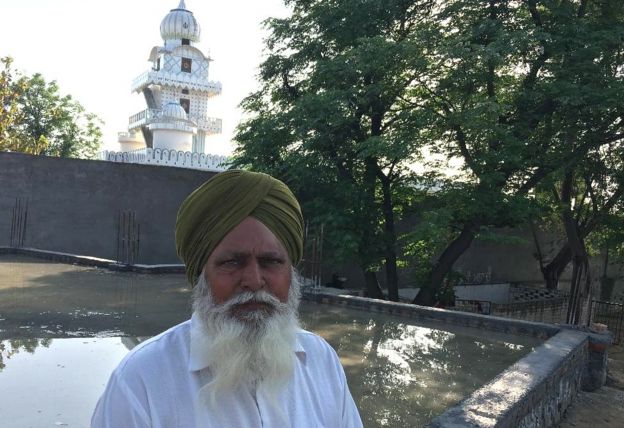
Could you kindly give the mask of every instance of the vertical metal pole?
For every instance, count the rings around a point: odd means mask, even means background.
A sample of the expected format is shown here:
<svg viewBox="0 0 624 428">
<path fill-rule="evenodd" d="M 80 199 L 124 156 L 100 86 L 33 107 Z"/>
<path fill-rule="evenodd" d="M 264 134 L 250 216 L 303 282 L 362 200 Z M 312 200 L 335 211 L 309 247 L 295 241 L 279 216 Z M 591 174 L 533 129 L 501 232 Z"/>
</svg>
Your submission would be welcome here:
<svg viewBox="0 0 624 428">
<path fill-rule="evenodd" d="M 131 215 L 131 211 L 126 210 L 125 213 L 125 225 L 124 234 L 125 244 L 124 249 L 125 253 L 124 258 L 125 265 L 130 263 L 130 248 L 131 244 L 130 239 Z"/>
<path fill-rule="evenodd" d="M 129 262 L 130 264 L 134 264 L 134 251 L 135 229 L 134 231 L 135 225 L 135 212 L 133 211 L 129 211 L 130 217 L 129 226 L 130 230 L 129 237 L 129 250 L 130 248 Z"/>
<path fill-rule="evenodd" d="M 17 198 L 12 211 L 11 227 L 10 234 L 10 247 L 14 247 L 15 224 L 16 222 L 16 214 Z"/>
<path fill-rule="evenodd" d="M 138 261 L 138 257 L 140 245 L 140 224 L 137 224 L 137 234 L 136 249 L 136 253 L 137 259 Z"/>
<path fill-rule="evenodd" d="M 121 231 L 120 233 L 121 225 L 121 210 L 118 214 L 117 219 L 117 252 L 116 256 L 117 262 L 121 262 L 120 258 L 120 254 L 121 236 L 120 237 Z"/>
<path fill-rule="evenodd" d="M 617 330 L 616 335 L 617 343 L 621 343 L 624 335 L 623 326 L 624 328 L 624 304 L 620 305 L 620 314 L 617 325 Z"/>
<path fill-rule="evenodd" d="M 26 201 L 24 217 L 24 223 L 22 236 L 22 240 L 20 246 L 22 247 L 24 246 L 27 228 L 27 224 L 28 212 L 29 203 L 28 198 Z"/>
<path fill-rule="evenodd" d="M 320 226 L 319 246 L 318 259 L 318 275 L 319 287 L 320 287 L 322 279 L 322 261 L 323 251 L 324 229 L 324 224 L 323 222 Z"/>
<path fill-rule="evenodd" d="M 17 235 L 16 246 L 20 247 L 19 246 L 20 240 L 21 240 L 22 220 L 22 205 L 21 200 L 22 199 L 18 198 L 18 209 L 17 220 L 18 224 L 17 231 Z"/>
</svg>

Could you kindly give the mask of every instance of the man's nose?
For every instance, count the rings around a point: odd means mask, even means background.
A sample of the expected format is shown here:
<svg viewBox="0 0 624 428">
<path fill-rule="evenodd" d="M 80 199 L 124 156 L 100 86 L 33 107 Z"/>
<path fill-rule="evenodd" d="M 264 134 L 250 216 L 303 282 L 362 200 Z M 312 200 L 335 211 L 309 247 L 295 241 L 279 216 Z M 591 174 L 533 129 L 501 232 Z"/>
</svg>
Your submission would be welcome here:
<svg viewBox="0 0 624 428">
<path fill-rule="evenodd" d="M 265 281 L 261 267 L 257 261 L 250 261 L 245 267 L 243 271 L 243 275 L 241 279 L 241 287 L 249 291 L 257 291 L 265 286 Z"/>
</svg>

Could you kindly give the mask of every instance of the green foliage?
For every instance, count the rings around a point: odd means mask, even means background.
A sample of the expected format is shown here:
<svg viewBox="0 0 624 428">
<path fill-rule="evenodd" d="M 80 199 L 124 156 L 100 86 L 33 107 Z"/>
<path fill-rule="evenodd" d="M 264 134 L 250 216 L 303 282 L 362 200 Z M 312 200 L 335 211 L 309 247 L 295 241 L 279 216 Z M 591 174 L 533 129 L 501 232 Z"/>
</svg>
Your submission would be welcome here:
<svg viewBox="0 0 624 428">
<path fill-rule="evenodd" d="M 589 151 L 584 160 L 566 169 L 565 174 L 574 178 L 572 184 L 568 186 L 572 197 L 561 198 L 564 191 L 564 173 L 553 174 L 536 189 L 536 200 L 540 202 L 538 214 L 542 227 L 560 231 L 560 235 L 568 235 L 560 248 L 556 248 L 558 255 L 569 254 L 570 226 L 580 237 L 587 253 L 585 257 L 609 254 L 610 258 L 620 258 L 624 255 L 622 243 L 624 239 L 624 141 L 615 141 Z M 545 278 L 550 271 L 562 270 L 571 262 L 571 255 L 565 257 L 553 257 L 546 265 Z M 569 228 L 565 227 L 567 221 Z"/>
<path fill-rule="evenodd" d="M 434 287 L 439 287 L 453 263 L 484 227 L 514 226 L 529 218 L 539 204 L 553 205 L 540 195 L 540 200 L 527 201 L 536 187 L 565 170 L 585 163 L 592 152 L 622 139 L 622 101 L 624 93 L 622 50 L 624 43 L 624 3 L 616 0 L 586 1 L 526 1 L 520 2 L 464 0 L 448 0 L 439 4 L 431 29 L 436 35 L 430 39 L 429 62 L 424 104 L 436 114 L 432 133 L 436 136 L 430 150 L 446 158 L 461 157 L 464 185 L 451 228 L 465 232 L 449 245 L 435 265 Z"/>
<path fill-rule="evenodd" d="M 65 157 L 95 158 L 100 146 L 102 134 L 100 127 L 102 122 L 96 115 L 86 112 L 82 106 L 69 95 L 62 96 L 55 81 L 47 82 L 39 73 L 29 77 L 12 72 L 10 68 L 12 60 L 6 57 L 3 61 L 5 67 L 0 85 L 3 96 L 3 104 L 9 106 L 9 114 L 3 115 L 1 132 L 0 149 L 34 154 Z"/>
<path fill-rule="evenodd" d="M 406 98 L 424 62 L 423 47 L 415 36 L 421 17 L 428 12 L 431 1 L 393 1 L 352 0 L 348 1 L 289 1 L 294 13 L 288 18 L 267 20 L 271 34 L 267 41 L 268 55 L 260 69 L 261 89 L 244 100 L 241 106 L 253 116 L 239 127 L 236 137 L 237 145 L 235 165 L 271 173 L 285 180 L 298 194 L 307 217 L 325 225 L 328 247 L 337 259 L 356 258 L 364 270 L 376 270 L 383 259 L 387 266 L 396 264 L 394 224 L 403 211 L 402 204 L 409 200 L 410 188 L 407 184 L 413 175 L 408 166 L 415 158 L 420 142 L 419 133 L 428 119 L 426 114 L 413 114 L 419 108 Z"/>
<path fill-rule="evenodd" d="M 301 198 L 307 217 L 326 224 L 332 252 L 342 258 L 356 257 L 365 269 L 376 269 L 382 260 L 390 267 L 395 249 L 416 260 L 418 280 L 429 281 L 434 292 L 452 270 L 452 265 L 475 238 L 501 239 L 492 235 L 494 228 L 515 227 L 540 213 L 554 221 L 559 210 L 541 189 L 557 181 L 565 169 L 600 170 L 593 154 L 622 141 L 624 14 L 624 3 L 619 0 L 580 1 L 568 0 L 487 1 L 477 0 L 418 1 L 384 0 L 289 0 L 293 13 L 289 18 L 268 20 L 267 56 L 260 69 L 261 88 L 241 102 L 251 117 L 238 128 L 236 165 L 268 172 L 287 180 Z M 419 216 L 425 223 L 398 241 L 393 223 L 411 214 L 419 206 L 418 186 L 435 186 L 437 203 L 423 208 Z M 458 177 L 446 180 L 440 171 L 450 159 L 461 159 Z M 429 171 L 420 178 L 409 167 L 416 162 L 426 163 Z M 613 193 L 613 180 L 609 177 L 605 182 Z"/>
<path fill-rule="evenodd" d="M 483 228 L 479 233 L 477 237 L 478 240 L 488 242 L 492 242 L 501 244 L 514 245 L 523 245 L 527 244 L 527 240 L 522 237 L 514 235 L 502 233 L 499 230 L 490 228 Z"/>
<path fill-rule="evenodd" d="M 407 265 L 411 268 L 412 278 L 418 288 L 427 284 L 429 275 L 435 259 L 454 236 L 448 229 L 452 221 L 452 212 L 446 205 L 444 196 L 440 193 L 433 195 L 428 195 L 418 203 L 416 222 L 409 232 L 402 236 L 404 257 L 409 261 Z"/>
<path fill-rule="evenodd" d="M 33 147 L 23 146 L 21 140 L 15 133 L 12 127 L 14 123 L 18 122 L 21 118 L 21 113 L 18 107 L 18 100 L 24 92 L 26 87 L 25 77 L 16 76 L 11 66 L 13 61 L 10 57 L 0 58 L 3 69 L 0 73 L 0 151 L 5 150 L 9 150 L 17 148 L 21 151 L 29 153 L 33 151 Z"/>
</svg>

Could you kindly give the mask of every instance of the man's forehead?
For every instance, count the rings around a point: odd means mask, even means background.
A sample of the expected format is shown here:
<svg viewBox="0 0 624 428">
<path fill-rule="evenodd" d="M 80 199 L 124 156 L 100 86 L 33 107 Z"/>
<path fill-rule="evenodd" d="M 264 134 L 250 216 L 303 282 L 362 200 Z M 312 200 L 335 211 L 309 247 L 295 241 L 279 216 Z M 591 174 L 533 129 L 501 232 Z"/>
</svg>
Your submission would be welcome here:
<svg viewBox="0 0 624 428">
<path fill-rule="evenodd" d="M 215 252 L 234 251 L 244 253 L 255 253 L 271 251 L 281 253 L 286 251 L 283 245 L 274 233 L 260 221 L 252 217 L 247 217 L 231 230 L 219 243 L 215 248 Z"/>
</svg>

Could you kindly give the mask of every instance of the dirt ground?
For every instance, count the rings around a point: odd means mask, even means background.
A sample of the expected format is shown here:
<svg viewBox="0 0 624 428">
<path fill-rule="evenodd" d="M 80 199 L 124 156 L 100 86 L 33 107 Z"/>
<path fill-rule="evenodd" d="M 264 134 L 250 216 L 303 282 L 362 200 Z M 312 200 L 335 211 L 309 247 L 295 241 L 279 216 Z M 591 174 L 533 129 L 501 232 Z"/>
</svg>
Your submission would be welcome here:
<svg viewBox="0 0 624 428">
<path fill-rule="evenodd" d="M 593 428 L 620 427 L 624 426 L 624 346 L 622 344 L 612 347 L 609 351 L 609 369 L 607 385 L 594 392 L 580 392 L 574 403 L 570 406 L 558 427 L 562 428 L 577 427 L 589 427 Z"/>
</svg>

